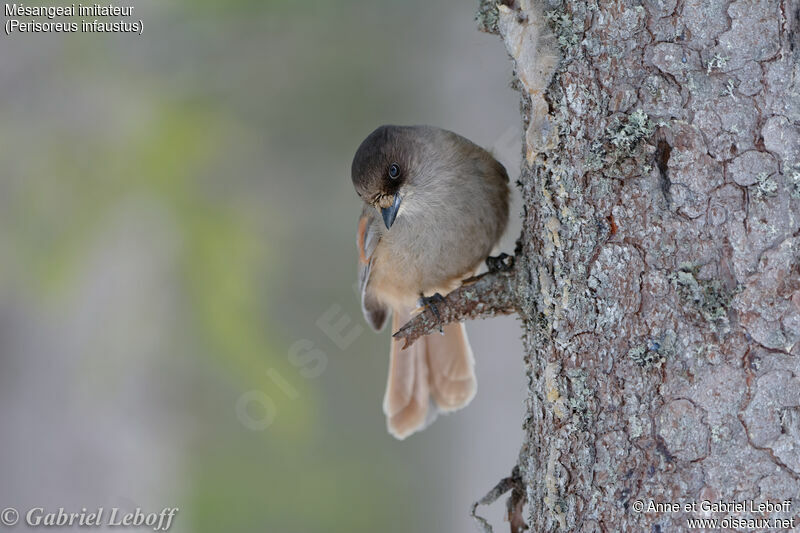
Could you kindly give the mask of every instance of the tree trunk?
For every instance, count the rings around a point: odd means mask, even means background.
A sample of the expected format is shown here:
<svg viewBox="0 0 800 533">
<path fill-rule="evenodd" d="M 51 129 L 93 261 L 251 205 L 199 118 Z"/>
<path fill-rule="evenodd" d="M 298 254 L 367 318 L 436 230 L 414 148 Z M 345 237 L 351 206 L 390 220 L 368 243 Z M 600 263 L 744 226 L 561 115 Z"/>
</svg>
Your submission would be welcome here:
<svg viewBox="0 0 800 533">
<path fill-rule="evenodd" d="M 556 6 L 481 6 L 480 24 L 499 32 L 515 62 L 515 81 L 521 93 L 526 139 L 520 184 L 526 209 L 517 254 L 516 302 L 524 321 L 527 370 L 530 380 L 525 442 L 519 458 L 532 531 L 681 531 L 692 517 L 791 518 L 800 527 L 800 283 L 800 49 L 798 0 L 628 0 L 592 2 L 565 0 Z M 782 503 L 779 510 L 703 513 L 704 501 Z M 547 74 L 547 53 L 560 55 L 551 84 L 536 78 L 537 71 Z M 647 511 L 655 504 L 679 504 L 666 512 Z M 540 34 L 541 23 L 553 34 L 554 45 Z"/>
</svg>

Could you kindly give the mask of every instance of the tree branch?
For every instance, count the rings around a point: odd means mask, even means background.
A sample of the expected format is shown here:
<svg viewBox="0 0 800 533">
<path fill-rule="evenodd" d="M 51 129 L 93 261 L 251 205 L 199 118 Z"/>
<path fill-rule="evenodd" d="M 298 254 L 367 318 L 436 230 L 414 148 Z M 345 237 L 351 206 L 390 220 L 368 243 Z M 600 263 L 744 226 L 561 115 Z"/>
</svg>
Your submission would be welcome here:
<svg viewBox="0 0 800 533">
<path fill-rule="evenodd" d="M 439 315 L 438 320 L 430 306 L 425 306 L 423 310 L 393 334 L 393 338 L 405 340 L 404 349 L 421 337 L 437 331 L 442 326 L 457 321 L 489 317 L 516 312 L 516 307 L 512 285 L 516 272 L 512 262 L 501 258 L 492 265 L 493 269 L 482 275 L 464 280 L 463 285 L 447 295 L 443 301 L 435 304 Z"/>
</svg>

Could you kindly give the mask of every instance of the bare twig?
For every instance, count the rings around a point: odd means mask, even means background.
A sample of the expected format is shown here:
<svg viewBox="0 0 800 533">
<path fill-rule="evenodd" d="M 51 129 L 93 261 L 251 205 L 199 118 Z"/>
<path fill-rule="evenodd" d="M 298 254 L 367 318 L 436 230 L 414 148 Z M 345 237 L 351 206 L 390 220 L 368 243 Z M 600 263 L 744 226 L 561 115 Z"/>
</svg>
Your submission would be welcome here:
<svg viewBox="0 0 800 533">
<path fill-rule="evenodd" d="M 526 498 L 524 486 L 518 466 L 515 466 L 512 470 L 511 476 L 503 479 L 482 498 L 473 504 L 471 514 L 481 532 L 482 533 L 492 533 L 493 530 L 487 520 L 477 514 L 477 509 L 479 505 L 489 505 L 495 502 L 504 494 L 510 491 L 512 492 L 507 501 L 507 519 L 510 523 L 510 529 L 511 533 L 519 533 L 528 529 L 522 516 L 522 513 Z"/>
<path fill-rule="evenodd" d="M 428 305 L 394 334 L 393 338 L 405 340 L 404 348 L 408 347 L 418 338 L 439 330 L 440 327 L 449 323 L 461 320 L 483 318 L 504 314 L 509 314 L 515 312 L 515 303 L 512 286 L 516 270 L 512 266 L 513 262 L 500 259 L 500 263 L 494 263 L 495 269 L 482 275 L 465 280 L 462 286 L 448 294 L 441 302 L 436 304 L 437 317 Z"/>
</svg>

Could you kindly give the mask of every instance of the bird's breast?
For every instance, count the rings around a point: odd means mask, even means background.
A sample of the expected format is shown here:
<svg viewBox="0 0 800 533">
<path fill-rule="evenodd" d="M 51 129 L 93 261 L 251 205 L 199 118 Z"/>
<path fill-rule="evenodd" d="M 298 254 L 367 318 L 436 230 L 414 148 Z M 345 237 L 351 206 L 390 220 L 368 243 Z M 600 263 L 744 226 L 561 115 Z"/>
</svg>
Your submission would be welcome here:
<svg viewBox="0 0 800 533">
<path fill-rule="evenodd" d="M 387 303 L 406 306 L 414 304 L 421 293 L 427 295 L 437 292 L 446 294 L 459 285 L 461 280 L 472 275 L 491 251 L 495 238 L 488 229 L 474 224 L 459 224 L 454 221 L 441 220 L 434 224 L 412 225 L 399 220 L 384 234 L 375 252 L 370 284 L 373 289 Z"/>
</svg>

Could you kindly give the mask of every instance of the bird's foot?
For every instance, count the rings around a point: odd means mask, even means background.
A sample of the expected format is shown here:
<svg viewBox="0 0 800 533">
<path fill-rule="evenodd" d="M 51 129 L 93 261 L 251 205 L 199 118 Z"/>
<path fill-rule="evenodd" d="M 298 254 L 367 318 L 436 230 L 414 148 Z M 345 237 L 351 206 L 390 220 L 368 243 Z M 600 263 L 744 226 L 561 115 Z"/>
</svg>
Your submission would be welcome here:
<svg viewBox="0 0 800 533">
<path fill-rule="evenodd" d="M 502 253 L 495 257 L 490 256 L 486 258 L 486 262 L 489 272 L 495 273 L 496 272 L 508 272 L 512 270 L 514 265 L 514 257 L 505 253 Z"/>
<path fill-rule="evenodd" d="M 439 324 L 439 332 L 443 335 L 443 329 L 441 316 L 437 304 L 441 304 L 445 302 L 445 298 L 438 292 L 429 297 L 420 294 L 420 298 L 418 301 L 419 308 L 429 308 Z"/>
</svg>

